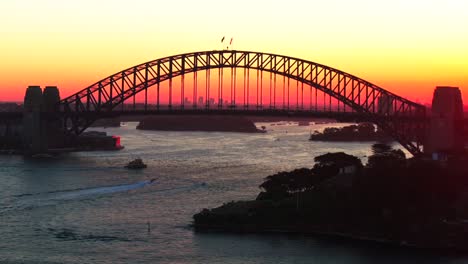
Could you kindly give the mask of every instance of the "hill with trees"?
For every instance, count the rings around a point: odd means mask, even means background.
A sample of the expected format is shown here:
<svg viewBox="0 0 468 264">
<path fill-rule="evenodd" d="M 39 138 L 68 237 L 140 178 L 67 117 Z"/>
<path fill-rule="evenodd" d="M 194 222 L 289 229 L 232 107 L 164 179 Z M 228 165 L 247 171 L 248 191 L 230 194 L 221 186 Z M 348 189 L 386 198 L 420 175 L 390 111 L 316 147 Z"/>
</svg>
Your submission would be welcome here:
<svg viewBox="0 0 468 264">
<path fill-rule="evenodd" d="M 194 227 L 198 230 L 222 230 L 240 232 L 285 232 L 326 234 L 426 248 L 468 250 L 468 245 L 468 189 L 466 156 L 450 159 L 445 164 L 423 159 L 407 159 L 402 151 L 393 149 L 386 144 L 373 144 L 373 153 L 368 159 L 368 163 L 364 166 L 358 158 L 341 152 L 325 154 L 314 158 L 315 162 L 312 168 L 302 168 L 287 172 L 281 172 L 268 176 L 258 187 L 262 190 L 254 201 L 229 202 L 215 209 L 204 209 L 194 216 Z"/>
</svg>

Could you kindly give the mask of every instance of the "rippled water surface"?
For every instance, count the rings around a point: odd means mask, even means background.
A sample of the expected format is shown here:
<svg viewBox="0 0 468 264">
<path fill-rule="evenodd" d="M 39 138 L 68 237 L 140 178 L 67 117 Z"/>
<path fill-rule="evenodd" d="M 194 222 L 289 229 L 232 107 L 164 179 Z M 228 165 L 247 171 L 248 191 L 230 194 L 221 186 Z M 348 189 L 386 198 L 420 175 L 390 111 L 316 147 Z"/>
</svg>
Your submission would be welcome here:
<svg viewBox="0 0 468 264">
<path fill-rule="evenodd" d="M 47 160 L 32 160 L 17 156 L 0 156 L 0 259 L 0 263 L 378 263 L 463 263 L 465 259 L 461 257 L 434 255 L 429 253 L 349 241 L 339 241 L 308 236 L 227 234 L 221 233 L 195 233 L 190 227 L 193 214 L 204 208 L 214 207 L 231 200 L 254 199 L 259 191 L 258 186 L 264 177 L 281 170 L 289 170 L 300 167 L 313 167 L 313 156 L 334 151 L 345 151 L 364 159 L 369 155 L 371 143 L 324 143 L 307 141 L 310 131 L 323 129 L 324 125 L 312 125 L 308 127 L 300 127 L 293 123 L 257 124 L 267 126 L 268 134 L 137 131 L 134 122 L 120 128 L 96 129 L 120 136 L 125 149 L 117 152 L 89 152 L 73 153 Z M 139 171 L 132 171 L 122 168 L 127 162 L 138 157 L 142 157 L 149 168 Z"/>
</svg>

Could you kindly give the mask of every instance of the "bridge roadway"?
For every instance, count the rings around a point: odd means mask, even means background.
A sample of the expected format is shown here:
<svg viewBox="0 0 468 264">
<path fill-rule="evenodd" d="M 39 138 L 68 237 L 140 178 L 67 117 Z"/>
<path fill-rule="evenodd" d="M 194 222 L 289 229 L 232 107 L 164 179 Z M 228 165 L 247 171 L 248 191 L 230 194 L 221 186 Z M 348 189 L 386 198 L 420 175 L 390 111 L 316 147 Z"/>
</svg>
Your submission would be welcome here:
<svg viewBox="0 0 468 264">
<path fill-rule="evenodd" d="M 282 109 L 260 108 L 256 109 L 256 107 L 246 108 L 224 107 L 226 108 L 208 108 L 178 107 L 170 108 L 166 106 L 161 106 L 160 110 L 154 109 L 143 110 L 145 109 L 119 110 L 96 112 L 81 112 L 75 113 L 81 117 L 87 117 L 99 119 L 106 118 L 112 118 L 122 116 L 136 116 L 159 115 L 222 115 L 245 116 L 266 116 L 279 117 L 328 118 L 343 122 L 374 122 L 378 120 L 386 120 L 397 117 L 393 116 L 391 117 L 371 115 L 368 113 L 346 112 L 324 111 L 293 109 L 286 110 Z M 0 112 L 0 120 L 6 121 L 22 119 L 23 112 L 16 111 L 14 112 Z M 429 121 L 427 117 L 403 116 L 398 117 L 400 121 L 414 122 Z M 45 113 L 44 111 L 43 115 L 52 118 L 60 118 L 65 114 L 70 116 L 70 113 L 59 112 L 57 113 Z M 468 118 L 463 121 L 468 125 Z"/>
<path fill-rule="evenodd" d="M 159 109 L 153 106 L 149 109 L 144 110 L 144 107 L 138 107 L 134 108 L 130 105 L 124 105 L 124 110 L 119 110 L 91 112 L 58 112 L 52 113 L 42 112 L 41 115 L 44 120 L 65 120 L 64 115 L 71 119 L 75 113 L 77 118 L 81 118 L 95 120 L 106 118 L 113 118 L 121 116 L 137 116 L 162 115 L 172 115 L 176 116 L 189 115 L 223 115 L 273 117 L 282 117 L 289 118 L 293 117 L 312 118 L 325 118 L 334 119 L 341 122 L 371 122 L 375 124 L 382 124 L 396 122 L 400 124 L 400 127 L 405 128 L 408 134 L 424 134 L 427 128 L 430 124 L 430 117 L 412 116 L 387 116 L 368 113 L 327 111 L 320 111 L 300 109 L 275 109 L 267 107 L 263 108 L 253 106 L 248 108 L 243 106 L 239 107 L 225 106 L 222 109 L 215 106 L 201 108 L 190 106 L 173 106 L 161 105 Z M 22 124 L 23 112 L 16 111 L 14 112 L 0 112 L 0 125 L 5 124 Z M 468 118 L 458 121 L 457 127 L 462 128 L 462 135 L 468 135 Z M 420 124 L 416 127 L 414 124 Z"/>
</svg>

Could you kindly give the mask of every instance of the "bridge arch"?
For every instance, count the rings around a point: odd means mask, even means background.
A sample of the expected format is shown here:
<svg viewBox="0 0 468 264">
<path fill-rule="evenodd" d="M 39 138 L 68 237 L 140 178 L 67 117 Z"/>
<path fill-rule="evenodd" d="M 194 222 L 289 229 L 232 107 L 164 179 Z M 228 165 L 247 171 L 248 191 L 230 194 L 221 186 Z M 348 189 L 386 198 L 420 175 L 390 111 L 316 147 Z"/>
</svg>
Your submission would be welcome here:
<svg viewBox="0 0 468 264">
<path fill-rule="evenodd" d="M 121 105 L 127 100 L 148 89 L 165 81 L 191 73 L 226 68 L 241 68 L 262 71 L 284 76 L 315 88 L 346 105 L 354 111 L 368 116 L 368 120 L 375 123 L 396 139 L 413 154 L 421 153 L 421 135 L 409 132 L 415 129 L 414 124 L 400 121 L 407 117 L 412 118 L 416 117 L 425 118 L 425 107 L 390 92 L 363 79 L 331 67 L 302 59 L 268 53 L 230 50 L 216 50 L 181 54 L 158 59 L 134 66 L 107 77 L 76 93 L 61 100 L 59 106 L 67 121 L 65 127 L 69 134 L 79 135 L 98 118 L 116 111 L 117 106 Z M 281 111 L 295 111 L 281 106 L 275 109 Z M 248 100 L 238 108 L 248 108 L 249 104 Z M 257 106 L 257 111 L 264 111 L 263 107 Z M 205 110 L 210 110 L 210 105 L 206 104 Z M 181 109 L 185 108 L 182 102 Z"/>
</svg>

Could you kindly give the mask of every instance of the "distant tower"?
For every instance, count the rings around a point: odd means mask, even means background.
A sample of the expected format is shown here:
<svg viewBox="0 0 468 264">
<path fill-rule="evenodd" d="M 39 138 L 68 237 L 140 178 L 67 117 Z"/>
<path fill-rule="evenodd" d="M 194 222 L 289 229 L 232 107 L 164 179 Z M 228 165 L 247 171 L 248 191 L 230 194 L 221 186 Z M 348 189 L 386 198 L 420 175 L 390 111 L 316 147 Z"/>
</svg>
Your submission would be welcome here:
<svg viewBox="0 0 468 264">
<path fill-rule="evenodd" d="M 48 86 L 44 89 L 43 93 L 44 101 L 44 111 L 47 112 L 54 112 L 58 111 L 57 107 L 60 100 L 59 89 L 55 86 Z"/>
<path fill-rule="evenodd" d="M 424 151 L 429 154 L 436 153 L 445 153 L 464 149 L 464 141 L 463 141 L 461 121 L 463 118 L 463 106 L 461 93 L 458 87 L 444 87 L 440 86 L 435 88 L 432 104 L 432 112 L 429 130 L 428 140 L 424 147 Z"/>
<path fill-rule="evenodd" d="M 43 100 L 42 89 L 38 86 L 29 86 L 26 91 L 24 100 L 23 127 L 23 145 L 26 152 L 33 153 L 39 153 L 44 151 L 44 141 L 42 138 L 43 131 L 41 119 L 41 113 L 44 107 L 43 104 Z"/>
<path fill-rule="evenodd" d="M 48 86 L 43 90 L 44 110 L 44 115 L 48 115 L 43 119 L 44 138 L 48 140 L 46 140 L 47 148 L 55 148 L 63 146 L 65 141 L 64 136 L 62 129 L 62 124 L 59 118 L 55 118 L 54 114 L 58 112 L 58 103 L 60 102 L 60 98 L 59 89 L 55 86 Z"/>
<path fill-rule="evenodd" d="M 34 154 L 47 152 L 50 147 L 59 147 L 63 146 L 64 140 L 64 136 L 61 131 L 62 125 L 60 119 L 55 116 L 60 98 L 59 91 L 57 87 L 50 86 L 45 88 L 43 92 L 40 86 L 29 86 L 26 91 L 24 100 L 23 127 L 23 145 L 25 153 Z"/>
</svg>

